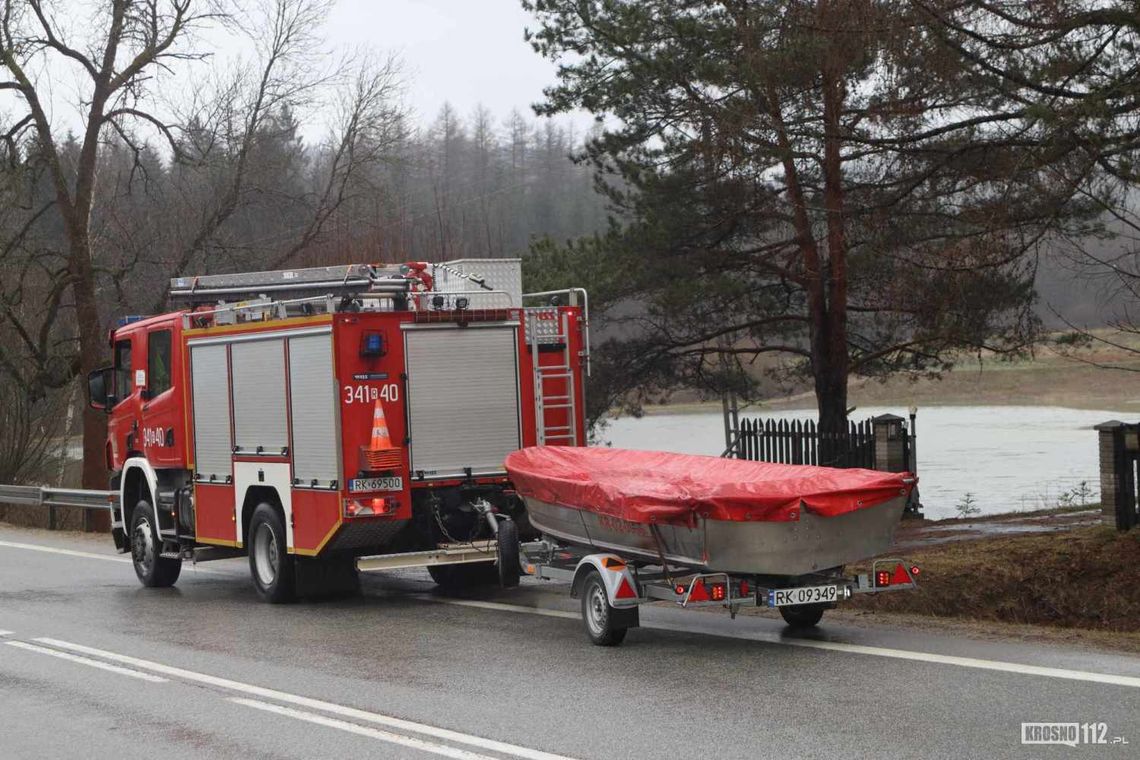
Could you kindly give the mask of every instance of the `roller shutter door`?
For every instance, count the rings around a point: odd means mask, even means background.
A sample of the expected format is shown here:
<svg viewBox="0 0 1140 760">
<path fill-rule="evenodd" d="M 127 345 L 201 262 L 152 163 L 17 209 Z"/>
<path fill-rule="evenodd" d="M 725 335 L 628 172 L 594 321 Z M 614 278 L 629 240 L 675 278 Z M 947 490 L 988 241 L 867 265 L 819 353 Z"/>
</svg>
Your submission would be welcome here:
<svg viewBox="0 0 1140 760">
<path fill-rule="evenodd" d="M 341 449 L 337 423 L 337 409 L 336 387 L 333 365 L 331 333 L 289 338 L 290 389 L 293 438 L 292 448 L 294 477 L 302 487 L 309 486 L 329 487 L 340 478 L 339 453 Z"/>
<path fill-rule="evenodd" d="M 230 422 L 230 396 L 227 345 L 216 345 L 191 346 L 190 353 L 193 417 L 195 470 L 198 478 L 205 480 L 218 480 L 223 482 L 232 475 L 232 448 Z"/>
<path fill-rule="evenodd" d="M 471 325 L 467 327 L 409 327 L 405 329 L 411 459 L 413 476 L 421 471 L 427 478 L 463 477 L 468 467 L 473 475 L 501 474 L 504 456 L 520 447 L 517 326 L 489 325 Z"/>
</svg>

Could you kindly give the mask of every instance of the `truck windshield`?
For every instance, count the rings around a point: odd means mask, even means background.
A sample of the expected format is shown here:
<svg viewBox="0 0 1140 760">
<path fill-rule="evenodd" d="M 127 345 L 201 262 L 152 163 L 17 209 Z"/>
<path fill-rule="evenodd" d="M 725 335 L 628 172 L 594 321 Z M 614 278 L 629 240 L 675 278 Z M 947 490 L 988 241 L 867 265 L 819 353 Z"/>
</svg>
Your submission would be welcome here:
<svg viewBox="0 0 1140 760">
<path fill-rule="evenodd" d="M 114 394 L 117 401 L 121 401 L 129 396 L 132 390 L 132 383 L 131 342 L 126 340 L 115 342 L 114 361 Z"/>
</svg>

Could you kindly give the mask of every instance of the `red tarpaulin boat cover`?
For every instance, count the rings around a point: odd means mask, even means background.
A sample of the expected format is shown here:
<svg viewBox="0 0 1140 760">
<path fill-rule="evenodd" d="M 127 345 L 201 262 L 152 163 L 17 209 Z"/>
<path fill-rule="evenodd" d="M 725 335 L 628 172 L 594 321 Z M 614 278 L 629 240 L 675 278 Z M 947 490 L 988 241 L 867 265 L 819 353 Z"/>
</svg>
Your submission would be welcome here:
<svg viewBox="0 0 1140 760">
<path fill-rule="evenodd" d="M 509 453 L 504 463 L 520 495 L 568 507 L 583 509 L 641 523 L 667 522 L 690 523 L 698 516 L 731 521 L 791 521 L 799 519 L 800 504 L 816 515 L 833 516 L 876 505 L 909 493 L 914 483 L 912 474 L 779 464 L 664 452 L 594 447 L 539 446 Z"/>
</svg>

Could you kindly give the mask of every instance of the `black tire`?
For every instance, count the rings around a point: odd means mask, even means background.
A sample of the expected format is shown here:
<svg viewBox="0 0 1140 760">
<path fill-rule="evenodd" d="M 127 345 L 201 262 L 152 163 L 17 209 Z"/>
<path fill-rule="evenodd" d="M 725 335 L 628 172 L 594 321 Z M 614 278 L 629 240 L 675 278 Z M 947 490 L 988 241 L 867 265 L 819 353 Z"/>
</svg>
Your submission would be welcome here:
<svg viewBox="0 0 1140 760">
<path fill-rule="evenodd" d="M 161 558 L 161 542 L 154 520 L 154 511 L 152 505 L 144 499 L 136 504 L 131 521 L 131 546 L 132 560 L 136 574 L 143 586 L 150 588 L 163 588 L 173 586 L 179 577 L 182 563 L 181 559 Z"/>
<path fill-rule="evenodd" d="M 827 607 L 823 605 L 797 605 L 779 608 L 781 615 L 788 626 L 799 629 L 814 627 L 819 623 Z"/>
<path fill-rule="evenodd" d="M 519 585 L 521 575 L 519 530 L 517 524 L 511 520 L 504 520 L 499 522 L 497 535 L 498 547 L 497 567 L 499 583 L 504 588 L 511 588 Z"/>
<path fill-rule="evenodd" d="M 263 600 L 274 604 L 292 601 L 296 595 L 296 581 L 294 557 L 287 552 L 285 527 L 281 515 L 275 507 L 268 503 L 261 503 L 256 508 L 251 518 L 247 538 L 250 569 L 255 588 Z"/>
<path fill-rule="evenodd" d="M 581 585 L 581 605 L 583 622 L 588 636 L 593 644 L 600 646 L 616 646 L 622 644 L 628 628 L 615 625 L 615 609 L 609 604 L 608 597 L 601 575 L 597 570 L 590 570 Z"/>
<path fill-rule="evenodd" d="M 499 571 L 494 562 L 479 562 L 450 565 L 438 565 L 428 566 L 428 572 L 435 583 L 447 590 L 462 590 L 491 585 L 499 584 Z"/>
</svg>

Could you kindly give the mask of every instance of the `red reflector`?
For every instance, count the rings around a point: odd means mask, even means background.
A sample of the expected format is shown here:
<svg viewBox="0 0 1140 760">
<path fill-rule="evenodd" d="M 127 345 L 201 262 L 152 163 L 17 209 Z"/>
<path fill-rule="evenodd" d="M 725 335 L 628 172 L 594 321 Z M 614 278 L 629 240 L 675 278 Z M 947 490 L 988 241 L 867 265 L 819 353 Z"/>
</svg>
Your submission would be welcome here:
<svg viewBox="0 0 1140 760">
<path fill-rule="evenodd" d="M 878 587 L 883 587 L 891 585 L 891 572 L 884 570 L 876 571 L 876 578 L 875 585 Z"/>
<path fill-rule="evenodd" d="M 707 601 L 710 599 L 704 583 L 702 580 L 697 580 L 693 586 L 689 596 L 688 601 Z"/>
<path fill-rule="evenodd" d="M 710 586 L 711 592 L 711 597 L 713 601 L 723 601 L 726 597 L 726 586 L 723 584 L 714 584 Z"/>
<path fill-rule="evenodd" d="M 750 587 L 747 581 L 740 581 L 740 594 L 742 597 L 750 595 Z"/>
<path fill-rule="evenodd" d="M 627 578 L 623 576 L 617 590 L 615 597 L 617 599 L 636 599 L 637 595 Z"/>
<path fill-rule="evenodd" d="M 906 584 L 911 582 L 904 565 L 900 563 L 896 568 L 891 581 L 892 584 Z"/>
</svg>

